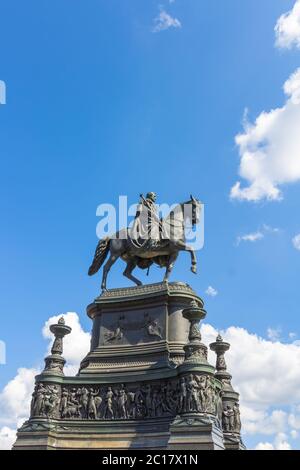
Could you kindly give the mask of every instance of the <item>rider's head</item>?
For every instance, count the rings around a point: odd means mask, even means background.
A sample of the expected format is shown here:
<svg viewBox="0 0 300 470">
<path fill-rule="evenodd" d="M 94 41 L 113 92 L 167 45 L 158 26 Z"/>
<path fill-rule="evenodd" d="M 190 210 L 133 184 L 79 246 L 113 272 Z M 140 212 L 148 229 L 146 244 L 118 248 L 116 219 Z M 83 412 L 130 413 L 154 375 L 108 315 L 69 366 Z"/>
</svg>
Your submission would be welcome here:
<svg viewBox="0 0 300 470">
<path fill-rule="evenodd" d="M 154 202 L 156 201 L 156 198 L 157 196 L 155 192 L 149 192 L 148 194 L 147 192 L 146 198 L 149 199 Z"/>
</svg>

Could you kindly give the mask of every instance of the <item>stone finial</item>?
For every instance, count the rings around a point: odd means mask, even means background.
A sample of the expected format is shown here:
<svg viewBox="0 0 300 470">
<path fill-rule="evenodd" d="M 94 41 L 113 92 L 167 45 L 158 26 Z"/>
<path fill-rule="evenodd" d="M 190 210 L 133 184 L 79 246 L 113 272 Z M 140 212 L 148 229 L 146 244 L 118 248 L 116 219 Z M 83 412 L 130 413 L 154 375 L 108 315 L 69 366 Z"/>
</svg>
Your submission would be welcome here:
<svg viewBox="0 0 300 470">
<path fill-rule="evenodd" d="M 221 371 L 226 371 L 227 367 L 225 359 L 225 352 L 229 350 L 230 346 L 230 344 L 226 342 L 224 342 L 222 337 L 219 333 L 216 339 L 216 342 L 210 344 L 210 349 L 215 352 L 217 357 L 216 362 L 216 367 L 217 373 Z"/>
<path fill-rule="evenodd" d="M 51 350 L 51 355 L 45 358 L 45 368 L 42 374 L 54 374 L 63 375 L 63 368 L 66 361 L 62 356 L 63 350 L 63 339 L 66 335 L 71 333 L 71 327 L 65 325 L 65 321 L 62 316 L 58 321 L 58 323 L 50 326 L 50 331 L 54 334 L 55 338 Z"/>
<path fill-rule="evenodd" d="M 201 341 L 202 339 L 200 329 L 200 321 L 206 317 L 206 311 L 202 308 L 199 305 L 195 300 L 192 300 L 189 307 L 188 307 L 183 310 L 183 317 L 190 321 L 189 337 L 189 341 L 184 347 L 186 355 L 186 360 L 190 361 L 203 362 L 207 363 L 207 348 Z"/>
<path fill-rule="evenodd" d="M 53 354 L 61 355 L 63 351 L 63 340 L 64 336 L 65 336 L 71 332 L 71 327 L 65 325 L 65 321 L 63 317 L 61 317 L 58 321 L 58 323 L 50 326 L 50 331 L 54 334 L 55 338 L 51 351 L 52 355 Z"/>
<path fill-rule="evenodd" d="M 230 344 L 224 341 L 220 334 L 217 335 L 216 341 L 210 344 L 210 349 L 216 353 L 216 372 L 215 374 L 216 378 L 220 380 L 222 384 L 222 422 L 223 432 L 225 436 L 229 436 L 229 439 L 235 439 L 240 443 L 240 438 L 241 424 L 239 406 L 239 395 L 233 388 L 231 383 L 232 375 L 227 371 L 227 367 L 225 359 L 225 353 L 230 349 Z"/>
<path fill-rule="evenodd" d="M 224 388 L 229 390 L 233 390 L 231 383 L 232 375 L 227 371 L 227 367 L 225 359 L 225 354 L 230 348 L 230 343 L 224 342 L 222 336 L 218 334 L 216 341 L 210 344 L 210 349 L 216 353 L 216 376 L 222 383 Z"/>
</svg>

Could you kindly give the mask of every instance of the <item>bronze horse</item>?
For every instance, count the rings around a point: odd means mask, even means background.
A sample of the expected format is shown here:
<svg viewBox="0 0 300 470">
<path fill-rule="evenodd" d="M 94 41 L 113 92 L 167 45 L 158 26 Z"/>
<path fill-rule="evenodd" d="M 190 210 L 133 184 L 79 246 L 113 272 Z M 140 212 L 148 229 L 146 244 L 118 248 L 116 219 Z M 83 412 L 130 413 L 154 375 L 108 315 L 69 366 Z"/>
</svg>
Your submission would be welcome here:
<svg viewBox="0 0 300 470">
<path fill-rule="evenodd" d="M 179 251 L 186 251 L 191 253 L 191 272 L 196 273 L 197 263 L 196 256 L 193 248 L 189 246 L 185 243 L 185 230 L 188 219 L 193 227 L 198 223 L 200 215 L 201 202 L 191 196 L 190 200 L 186 202 L 178 204 L 170 213 L 166 218 L 161 221 L 162 225 L 168 229 L 168 233 L 172 234 L 170 238 L 165 238 L 159 241 L 153 246 L 146 241 L 144 245 L 139 245 L 133 241 L 129 235 L 130 229 L 123 229 L 115 234 L 113 237 L 107 237 L 99 241 L 97 246 L 92 264 L 89 269 L 88 274 L 91 276 L 98 272 L 110 251 L 109 258 L 104 266 L 101 286 L 102 290 L 106 290 L 106 286 L 107 276 L 113 264 L 120 258 L 128 264 L 122 274 L 139 286 L 143 283 L 133 276 L 132 272 L 137 266 L 143 269 L 149 268 L 154 262 L 161 267 L 166 267 L 164 282 L 167 282 L 176 260 L 178 256 Z"/>
</svg>

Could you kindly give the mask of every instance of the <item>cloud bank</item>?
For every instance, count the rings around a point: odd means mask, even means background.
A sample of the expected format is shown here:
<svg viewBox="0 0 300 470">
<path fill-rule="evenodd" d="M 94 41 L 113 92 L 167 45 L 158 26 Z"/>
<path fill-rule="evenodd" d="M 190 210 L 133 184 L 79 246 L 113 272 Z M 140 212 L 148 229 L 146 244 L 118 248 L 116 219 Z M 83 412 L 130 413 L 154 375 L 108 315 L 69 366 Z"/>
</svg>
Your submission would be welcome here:
<svg viewBox="0 0 300 470">
<path fill-rule="evenodd" d="M 266 436 L 268 440 L 256 442 L 260 450 L 264 446 L 271 449 L 288 449 L 292 447 L 300 429 L 300 342 L 296 340 L 286 343 L 281 342 L 272 336 L 272 340 L 265 339 L 242 328 L 233 326 L 221 332 L 225 340 L 231 344 L 231 348 L 227 354 L 228 370 L 233 374 L 233 383 L 241 398 L 242 431 L 246 441 L 248 437 L 259 439 Z M 215 340 L 218 331 L 212 326 L 208 324 L 204 324 L 201 329 L 203 340 L 206 345 Z M 209 352 L 209 361 L 214 364 L 215 358 L 214 353 Z"/>
<path fill-rule="evenodd" d="M 240 159 L 239 173 L 242 178 L 249 184 L 242 188 L 240 180 L 231 189 L 230 198 L 256 202 L 264 199 L 269 200 L 279 200 L 283 197 L 281 189 L 281 185 L 300 181 L 300 146 L 299 133 L 300 111 L 300 67 L 289 78 L 285 83 L 283 88 L 287 98 L 283 106 L 267 112 L 263 111 L 252 125 L 246 117 L 244 124 L 244 132 L 236 136 L 236 143 L 239 149 Z"/>
<path fill-rule="evenodd" d="M 283 48 L 290 49 L 293 47 L 300 49 L 300 0 L 297 0 L 295 3 L 293 8 L 288 12 L 284 14 L 279 18 L 275 27 L 276 41 L 276 46 L 279 48 Z"/>
</svg>

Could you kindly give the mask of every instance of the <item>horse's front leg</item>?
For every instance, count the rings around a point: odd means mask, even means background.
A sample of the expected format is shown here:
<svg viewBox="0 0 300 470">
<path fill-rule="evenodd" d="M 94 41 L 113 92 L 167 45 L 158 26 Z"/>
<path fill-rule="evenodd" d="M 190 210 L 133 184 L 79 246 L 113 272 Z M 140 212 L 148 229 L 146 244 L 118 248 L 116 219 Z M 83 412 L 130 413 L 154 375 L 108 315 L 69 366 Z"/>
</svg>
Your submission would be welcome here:
<svg viewBox="0 0 300 470">
<path fill-rule="evenodd" d="M 186 251 L 190 253 L 191 257 L 191 270 L 195 275 L 197 272 L 197 260 L 196 255 L 194 250 L 191 246 L 187 245 L 182 241 L 177 241 L 176 244 L 177 248 L 182 251 Z"/>
<path fill-rule="evenodd" d="M 135 259 L 133 258 L 128 261 L 125 271 L 123 273 L 124 276 L 131 280 L 137 285 L 139 286 L 143 283 L 132 275 L 132 271 L 133 271 L 137 264 Z"/>
</svg>

